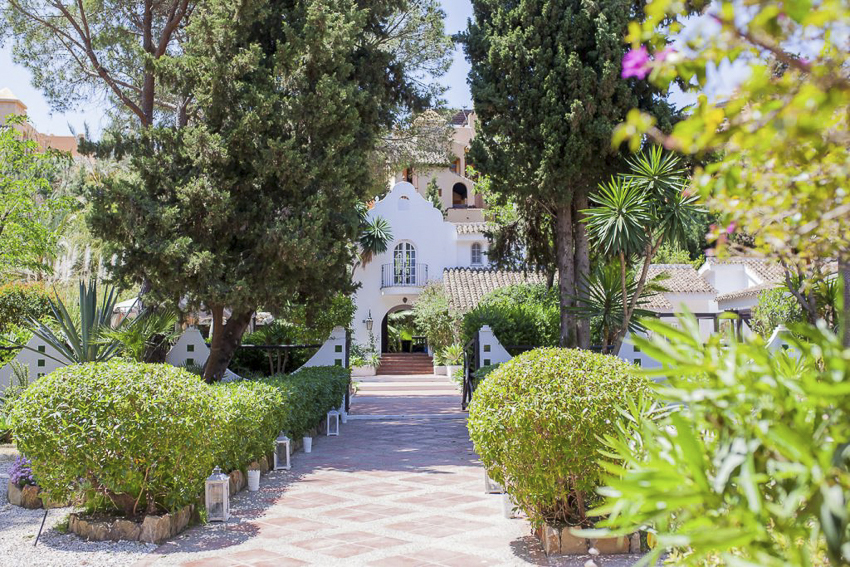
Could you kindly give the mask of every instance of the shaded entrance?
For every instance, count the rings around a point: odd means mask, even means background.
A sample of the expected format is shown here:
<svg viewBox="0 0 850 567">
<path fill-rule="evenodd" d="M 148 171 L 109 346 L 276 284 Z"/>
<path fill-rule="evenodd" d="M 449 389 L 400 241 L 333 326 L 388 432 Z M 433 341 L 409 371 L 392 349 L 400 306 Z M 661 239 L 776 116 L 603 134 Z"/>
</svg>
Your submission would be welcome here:
<svg viewBox="0 0 850 567">
<path fill-rule="evenodd" d="M 427 353 L 427 340 L 425 336 L 419 333 L 413 319 L 412 305 L 401 305 L 391 308 L 381 321 L 381 354 L 394 353 Z"/>
</svg>

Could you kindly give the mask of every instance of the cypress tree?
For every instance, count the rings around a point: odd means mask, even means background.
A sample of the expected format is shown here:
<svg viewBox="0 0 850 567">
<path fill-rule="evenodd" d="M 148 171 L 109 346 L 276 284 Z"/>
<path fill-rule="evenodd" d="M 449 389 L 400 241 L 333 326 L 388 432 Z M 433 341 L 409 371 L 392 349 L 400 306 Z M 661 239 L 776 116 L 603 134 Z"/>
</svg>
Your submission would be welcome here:
<svg viewBox="0 0 850 567">
<path fill-rule="evenodd" d="M 576 319 L 571 309 L 583 291 L 576 286 L 590 270 L 590 254 L 582 211 L 588 207 L 588 195 L 600 183 L 624 167 L 620 149 L 612 146 L 611 138 L 613 130 L 632 108 L 640 108 L 657 115 L 661 129 L 669 129 L 671 110 L 665 100 L 644 81 L 621 78 L 621 61 L 627 47 L 624 41 L 629 21 L 642 19 L 643 1 L 601 0 L 591 3 L 576 0 L 472 0 L 474 15 L 461 39 L 471 67 L 469 81 L 478 122 L 469 157 L 479 171 L 490 178 L 492 192 L 528 204 L 525 210 L 546 211 L 552 218 L 561 307 L 561 345 L 588 347 L 590 342 L 589 321 Z"/>
</svg>

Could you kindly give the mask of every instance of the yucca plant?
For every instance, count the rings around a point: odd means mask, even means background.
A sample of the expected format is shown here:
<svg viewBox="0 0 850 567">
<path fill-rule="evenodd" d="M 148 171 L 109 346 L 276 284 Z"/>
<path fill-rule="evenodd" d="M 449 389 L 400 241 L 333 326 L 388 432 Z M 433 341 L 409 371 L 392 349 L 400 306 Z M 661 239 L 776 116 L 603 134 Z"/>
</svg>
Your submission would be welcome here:
<svg viewBox="0 0 850 567">
<path fill-rule="evenodd" d="M 115 340 L 104 340 L 106 332 L 111 331 L 129 324 L 126 319 L 113 328 L 112 321 L 113 311 L 118 299 L 118 292 L 113 286 L 105 286 L 99 303 L 96 281 L 90 280 L 87 284 L 80 281 L 78 309 L 69 310 L 58 294 L 53 298 L 49 298 L 50 310 L 48 325 L 33 318 L 29 318 L 29 330 L 59 352 L 61 358 L 57 358 L 45 353 L 40 353 L 61 363 L 75 363 L 102 362 L 114 358 L 122 344 Z"/>
<path fill-rule="evenodd" d="M 684 242 L 687 228 L 703 210 L 699 205 L 695 196 L 689 195 L 686 189 L 688 182 L 679 157 L 654 145 L 641 155 L 630 160 L 630 172 L 613 178 L 609 183 L 600 185 L 598 193 L 589 197 L 597 205 L 583 211 L 590 241 L 602 248 L 603 253 L 619 262 L 621 296 L 623 303 L 621 324 L 613 342 L 614 352 L 618 351 L 636 313 L 639 300 L 643 295 L 647 282 L 649 267 L 659 248 L 666 242 Z M 634 292 L 629 294 L 628 273 L 633 258 L 637 258 L 640 268 L 636 276 Z"/>
</svg>

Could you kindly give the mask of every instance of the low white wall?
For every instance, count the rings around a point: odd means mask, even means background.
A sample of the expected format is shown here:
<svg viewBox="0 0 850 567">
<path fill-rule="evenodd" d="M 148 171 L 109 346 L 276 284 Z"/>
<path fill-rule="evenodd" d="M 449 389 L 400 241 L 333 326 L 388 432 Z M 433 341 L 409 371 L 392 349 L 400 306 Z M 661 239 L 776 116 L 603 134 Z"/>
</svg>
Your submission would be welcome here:
<svg viewBox="0 0 850 567">
<path fill-rule="evenodd" d="M 4 391 L 13 381 L 12 363 L 18 363 L 29 369 L 30 380 L 34 380 L 52 372 L 57 369 L 66 365 L 64 356 L 40 338 L 33 336 L 24 348 L 20 350 L 15 358 L 8 364 L 0 368 L 0 392 Z"/>
<path fill-rule="evenodd" d="M 479 346 L 478 359 L 480 362 L 480 366 L 485 366 L 493 364 L 498 364 L 509 361 L 512 357 L 501 344 L 491 329 L 488 325 L 484 325 L 479 332 Z"/>
<path fill-rule="evenodd" d="M 344 328 L 340 327 L 335 327 L 332 331 L 329 337 L 316 353 L 300 368 L 296 372 L 306 367 L 325 366 L 344 366 L 345 362 L 345 354 L 346 332 Z"/>
</svg>

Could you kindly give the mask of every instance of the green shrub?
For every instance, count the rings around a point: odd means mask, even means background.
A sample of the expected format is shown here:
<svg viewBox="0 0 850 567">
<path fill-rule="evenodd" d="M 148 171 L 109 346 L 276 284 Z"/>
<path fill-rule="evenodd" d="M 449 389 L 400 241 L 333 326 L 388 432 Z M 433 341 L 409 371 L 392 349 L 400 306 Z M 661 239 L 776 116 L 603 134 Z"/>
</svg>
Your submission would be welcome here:
<svg viewBox="0 0 850 567">
<path fill-rule="evenodd" d="M 468 425 L 471 438 L 491 478 L 508 487 L 518 506 L 524 510 L 534 524 L 588 525 L 585 511 L 597 501 L 595 490 L 601 483 L 602 467 L 597 463 L 602 444 L 597 437 L 613 431 L 618 420 L 617 406 L 627 397 L 651 396 L 651 382 L 633 373 L 633 367 L 621 359 L 588 351 L 553 348 L 544 348 L 527 352 L 501 365 L 489 374 L 477 389 L 470 407 Z"/>
<path fill-rule="evenodd" d="M 418 330 L 427 337 L 428 343 L 434 350 L 438 351 L 458 341 L 460 321 L 457 315 L 451 311 L 448 298 L 445 292 L 444 287 L 441 282 L 432 282 L 425 287 L 414 305 L 413 312 L 414 319 Z"/>
<path fill-rule="evenodd" d="M 326 367 L 312 367 L 304 368 L 293 374 L 262 378 L 260 382 L 271 385 L 278 389 L 285 412 L 281 419 L 278 431 L 283 431 L 293 438 L 301 437 L 314 427 L 331 409 L 338 408 L 347 390 L 350 380 L 350 371 L 340 366 L 328 366 Z"/>
<path fill-rule="evenodd" d="M 42 284 L 34 283 L 19 283 L 15 282 L 0 286 L 0 335 L 8 333 L 27 323 L 29 318 L 40 319 L 50 314 L 50 308 L 47 292 Z"/>
<path fill-rule="evenodd" d="M 252 462 L 273 451 L 275 439 L 280 432 L 289 409 L 283 402 L 283 397 L 279 389 L 271 385 L 255 381 L 239 381 L 228 383 L 219 383 L 211 386 L 216 398 L 217 410 L 220 422 L 215 434 L 215 446 L 219 449 L 215 464 L 227 472 L 244 468 Z"/>
<path fill-rule="evenodd" d="M 498 289 L 486 295 L 476 307 L 463 316 L 463 342 L 467 343 L 482 326 L 489 325 L 501 344 L 508 346 L 531 346 L 536 347 L 555 346 L 559 343 L 560 314 L 557 290 L 548 288 L 543 284 L 520 284 Z"/>
<path fill-rule="evenodd" d="M 80 490 L 84 492 L 89 506 L 122 510 L 126 514 L 173 510 L 196 500 L 215 462 L 210 432 L 219 428 L 214 391 L 199 378 L 173 366 L 117 362 L 67 366 L 56 371 L 31 384 L 14 405 L 10 416 L 19 450 L 33 461 L 32 469 L 42 487 L 52 499 L 63 500 Z"/>
<path fill-rule="evenodd" d="M 797 300 L 789 293 L 784 286 L 773 289 L 761 291 L 758 297 L 758 303 L 753 309 L 750 324 L 752 329 L 764 339 L 768 341 L 778 325 L 790 325 L 804 320 L 802 310 Z"/>
</svg>

